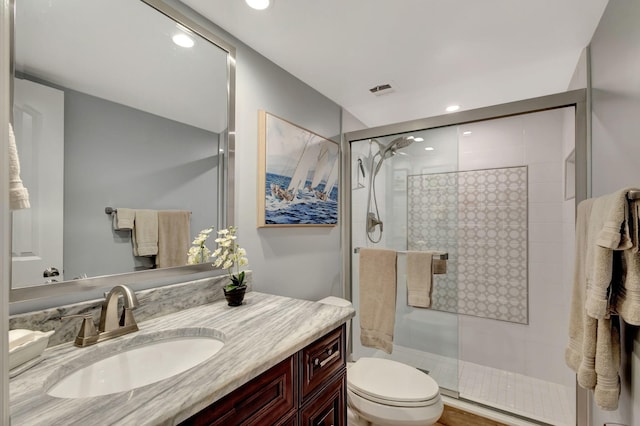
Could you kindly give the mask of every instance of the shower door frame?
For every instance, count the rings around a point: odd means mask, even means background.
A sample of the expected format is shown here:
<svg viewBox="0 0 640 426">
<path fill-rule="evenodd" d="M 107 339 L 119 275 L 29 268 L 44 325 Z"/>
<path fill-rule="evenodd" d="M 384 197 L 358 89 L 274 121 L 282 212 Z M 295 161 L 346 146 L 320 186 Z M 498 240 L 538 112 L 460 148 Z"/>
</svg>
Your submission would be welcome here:
<svg viewBox="0 0 640 426">
<path fill-rule="evenodd" d="M 340 199 L 341 237 L 341 279 L 345 298 L 352 300 L 352 254 L 354 249 L 352 242 L 352 230 L 351 191 L 346 189 L 352 188 L 351 143 L 368 139 L 399 135 L 407 132 L 428 130 L 532 113 L 568 107 L 575 107 L 575 207 L 591 195 L 591 156 L 588 89 L 580 89 L 560 93 L 475 109 L 370 128 L 341 134 L 341 194 Z M 590 400 L 589 393 L 576 384 L 576 425 L 589 424 L 589 414 Z M 351 349 L 351 342 L 347 342 Z"/>
</svg>

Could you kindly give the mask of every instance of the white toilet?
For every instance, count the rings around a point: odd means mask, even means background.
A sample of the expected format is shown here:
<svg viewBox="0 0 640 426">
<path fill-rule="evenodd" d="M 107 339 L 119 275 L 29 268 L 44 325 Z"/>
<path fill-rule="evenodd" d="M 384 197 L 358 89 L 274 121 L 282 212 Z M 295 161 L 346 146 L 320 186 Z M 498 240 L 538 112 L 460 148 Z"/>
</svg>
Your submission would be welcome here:
<svg viewBox="0 0 640 426">
<path fill-rule="evenodd" d="M 359 426 L 371 423 L 375 426 L 423 426 L 432 425 L 441 417 L 443 410 L 443 404 L 439 391 L 439 387 L 436 381 L 428 375 L 410 366 L 389 359 L 363 357 L 353 363 L 349 363 L 347 371 L 348 417 L 348 426 Z M 339 306 L 351 306 L 349 301 L 332 296 L 318 301 L 322 303 Z"/>
</svg>

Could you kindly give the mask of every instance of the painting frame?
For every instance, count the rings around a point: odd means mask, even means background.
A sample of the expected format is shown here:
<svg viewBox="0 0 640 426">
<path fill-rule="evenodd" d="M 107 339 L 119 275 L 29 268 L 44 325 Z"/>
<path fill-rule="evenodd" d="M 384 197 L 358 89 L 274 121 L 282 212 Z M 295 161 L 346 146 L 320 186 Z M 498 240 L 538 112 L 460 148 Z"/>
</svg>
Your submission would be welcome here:
<svg viewBox="0 0 640 426">
<path fill-rule="evenodd" d="M 338 223 L 340 188 L 340 148 L 339 143 L 295 124 L 264 110 L 259 110 L 258 131 L 258 179 L 257 202 L 257 227 L 335 227 Z"/>
</svg>

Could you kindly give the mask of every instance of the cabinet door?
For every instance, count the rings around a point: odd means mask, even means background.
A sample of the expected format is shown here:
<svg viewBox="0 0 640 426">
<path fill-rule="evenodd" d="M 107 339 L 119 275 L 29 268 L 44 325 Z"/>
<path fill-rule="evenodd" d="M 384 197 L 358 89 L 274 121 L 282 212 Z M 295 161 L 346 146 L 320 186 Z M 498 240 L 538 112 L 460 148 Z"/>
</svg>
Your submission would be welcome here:
<svg viewBox="0 0 640 426">
<path fill-rule="evenodd" d="M 343 325 L 332 332 L 312 343 L 301 351 L 301 382 L 302 404 L 319 388 L 328 382 L 336 372 L 345 367 L 346 363 L 345 350 L 345 326 Z"/>
<path fill-rule="evenodd" d="M 308 401 L 301 411 L 300 415 L 301 421 L 301 426 L 346 426 L 346 403 L 345 399 L 346 379 L 346 369 L 343 369 L 342 373 L 337 376 L 326 388 L 323 388 L 317 396 Z"/>
<path fill-rule="evenodd" d="M 296 356 L 294 355 L 269 370 L 247 384 L 218 401 L 181 424 L 185 425 L 228 426 L 241 425 L 270 425 L 279 424 L 279 420 L 296 408 L 297 397 L 295 387 Z"/>
</svg>

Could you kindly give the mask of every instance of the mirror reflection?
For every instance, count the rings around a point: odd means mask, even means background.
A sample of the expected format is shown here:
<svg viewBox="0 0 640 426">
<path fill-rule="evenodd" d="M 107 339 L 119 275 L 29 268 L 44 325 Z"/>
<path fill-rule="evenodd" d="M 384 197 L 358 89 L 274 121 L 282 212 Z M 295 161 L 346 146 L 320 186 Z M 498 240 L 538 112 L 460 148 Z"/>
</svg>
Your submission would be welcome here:
<svg viewBox="0 0 640 426">
<path fill-rule="evenodd" d="M 133 231 L 114 229 L 114 214 L 105 213 L 105 208 L 162 211 L 190 212 L 188 242 L 202 229 L 213 225 L 220 226 L 224 158 L 228 128 L 228 75 L 227 52 L 140 1 L 110 0 L 51 0 L 46 2 L 16 2 L 13 105 L 13 123 L 21 166 L 22 181 L 29 191 L 31 208 L 12 212 L 12 288 L 39 285 L 51 282 L 153 269 L 157 268 L 156 255 L 134 255 Z"/>
</svg>

